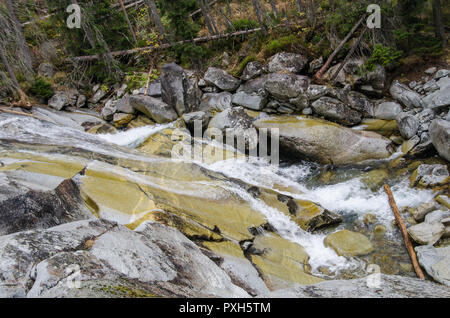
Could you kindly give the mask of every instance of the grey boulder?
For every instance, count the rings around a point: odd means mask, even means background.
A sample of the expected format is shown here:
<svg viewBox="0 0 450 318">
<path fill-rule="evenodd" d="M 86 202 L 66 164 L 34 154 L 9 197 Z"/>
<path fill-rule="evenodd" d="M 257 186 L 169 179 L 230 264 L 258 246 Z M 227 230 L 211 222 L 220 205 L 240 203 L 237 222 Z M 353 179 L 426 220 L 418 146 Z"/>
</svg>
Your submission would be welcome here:
<svg viewBox="0 0 450 318">
<path fill-rule="evenodd" d="M 396 118 L 396 121 L 398 125 L 400 133 L 404 139 L 408 140 L 417 134 L 419 126 L 419 121 L 416 117 L 405 112 L 401 112 L 403 113 L 398 114 Z"/>
<path fill-rule="evenodd" d="M 376 118 L 386 120 L 395 120 L 398 114 L 399 114 L 403 111 L 401 105 L 395 102 L 383 102 L 375 106 L 375 114 L 374 114 Z"/>
<path fill-rule="evenodd" d="M 260 62 L 254 61 L 250 62 L 249 62 L 244 69 L 241 78 L 243 81 L 247 81 L 251 79 L 253 79 L 263 74 L 263 66 Z"/>
<path fill-rule="evenodd" d="M 433 144 L 440 156 L 444 158 L 448 161 L 450 161 L 450 122 L 445 120 L 439 119 L 435 119 L 431 124 L 429 128 L 430 137 Z"/>
<path fill-rule="evenodd" d="M 239 91 L 233 95 L 232 99 L 232 103 L 236 105 L 245 107 L 254 110 L 261 110 L 266 106 L 267 102 L 267 97 L 263 95 L 256 93 L 249 94 L 244 91 Z"/>
<path fill-rule="evenodd" d="M 279 53 L 270 58 L 268 65 L 268 72 L 274 73 L 282 71 L 286 71 L 294 73 L 298 73 L 301 72 L 307 63 L 307 58 L 303 55 L 291 53 L 286 53 L 282 52 L 284 53 Z"/>
<path fill-rule="evenodd" d="M 419 246 L 415 248 L 417 255 L 418 260 L 420 264 L 431 277 L 436 281 L 446 286 L 450 286 L 450 247 L 446 247 L 436 248 L 431 245 L 424 246 Z"/>
<path fill-rule="evenodd" d="M 160 100 L 149 96 L 139 95 L 134 95 L 129 97 L 130 104 L 135 109 L 139 111 L 159 124 L 173 121 L 177 119 L 178 115 L 172 107 Z"/>
<path fill-rule="evenodd" d="M 310 82 L 309 77 L 292 74 L 283 74 L 275 73 L 273 74 L 269 74 L 267 78 L 264 86 L 267 92 L 276 99 L 280 101 L 288 101 L 291 99 L 297 98 L 300 94 L 305 94 Z"/>
<path fill-rule="evenodd" d="M 232 92 L 236 90 L 242 82 L 225 71 L 214 67 L 209 67 L 204 76 L 204 80 L 209 84 L 213 85 L 224 91 Z"/>
<path fill-rule="evenodd" d="M 420 107 L 422 106 L 421 97 L 419 94 L 411 90 L 406 86 L 400 83 L 399 81 L 395 80 L 391 85 L 390 89 L 390 93 L 392 97 L 396 100 L 400 102 L 404 105 L 409 108 Z"/>
<path fill-rule="evenodd" d="M 362 118 L 361 114 L 359 112 L 352 109 L 350 107 L 338 100 L 330 97 L 325 97 L 320 98 L 312 103 L 312 107 L 315 113 L 325 117 L 325 118 L 338 123 L 346 125 L 355 125 L 361 122 Z"/>
<path fill-rule="evenodd" d="M 197 85 L 198 81 L 193 73 L 185 70 L 175 63 L 171 63 L 163 65 L 160 78 L 161 80 L 161 94 L 163 102 L 172 107 L 180 117 L 185 112 L 189 112 L 195 110 L 199 105 L 201 96 L 201 92 Z"/>
</svg>

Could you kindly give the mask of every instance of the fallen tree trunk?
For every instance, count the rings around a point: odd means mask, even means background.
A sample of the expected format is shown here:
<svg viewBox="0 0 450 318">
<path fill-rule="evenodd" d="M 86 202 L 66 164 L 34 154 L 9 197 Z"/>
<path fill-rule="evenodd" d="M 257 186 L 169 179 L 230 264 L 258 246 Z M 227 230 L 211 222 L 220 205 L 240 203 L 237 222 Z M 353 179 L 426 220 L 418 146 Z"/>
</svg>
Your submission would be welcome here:
<svg viewBox="0 0 450 318">
<path fill-rule="evenodd" d="M 342 40 L 338 46 L 330 56 L 326 62 L 320 70 L 314 75 L 314 79 L 320 81 L 323 74 L 328 68 L 333 60 L 339 52 L 343 47 L 347 41 L 351 38 L 354 33 L 359 27 L 362 24 L 366 17 L 365 13 L 360 19 L 353 27 L 346 37 Z"/>
<path fill-rule="evenodd" d="M 354 53 L 356 49 L 359 45 L 364 35 L 368 29 L 366 26 L 361 33 L 357 40 L 354 44 L 351 49 L 346 56 L 344 60 L 334 74 L 332 75 L 331 80 L 332 85 L 336 84 L 335 83 L 335 81 L 338 75 L 345 66 L 348 61 L 350 58 Z"/>
<path fill-rule="evenodd" d="M 425 277 L 418 263 L 416 254 L 413 247 L 411 242 L 405 225 L 403 221 L 390 188 L 389 185 L 385 184 L 384 189 L 387 194 L 389 199 L 389 203 L 393 212 L 398 226 L 402 234 L 405 244 L 407 250 L 409 254 L 415 271 L 417 275 L 420 279 L 425 280 Z"/>
<path fill-rule="evenodd" d="M 150 46 L 139 48 L 127 50 L 117 51 L 108 53 L 108 55 L 113 57 L 134 54 L 141 52 L 147 51 L 151 52 L 156 50 L 160 50 L 169 48 L 173 46 L 188 43 L 200 43 L 232 37 L 254 33 L 260 32 L 264 29 L 261 28 L 255 28 L 255 29 L 240 31 L 235 32 L 204 37 L 196 38 L 192 40 L 187 40 L 175 42 L 175 43 L 158 45 L 158 47 Z M 102 56 L 98 55 L 91 55 L 89 56 L 81 56 L 69 59 L 70 60 L 76 62 L 85 62 L 97 60 Z M 287 24 L 279 24 L 273 28 L 283 27 Z"/>
</svg>

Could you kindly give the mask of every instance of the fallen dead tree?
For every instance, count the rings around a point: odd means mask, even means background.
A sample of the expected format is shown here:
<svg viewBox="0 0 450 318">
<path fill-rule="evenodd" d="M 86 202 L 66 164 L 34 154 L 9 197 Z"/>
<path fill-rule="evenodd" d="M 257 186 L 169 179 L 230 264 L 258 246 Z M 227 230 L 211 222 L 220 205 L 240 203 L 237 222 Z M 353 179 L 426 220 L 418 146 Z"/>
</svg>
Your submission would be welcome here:
<svg viewBox="0 0 450 318">
<path fill-rule="evenodd" d="M 168 44 L 164 44 L 157 46 L 149 46 L 145 47 L 119 51 L 111 52 L 109 54 L 110 56 L 115 57 L 119 56 L 130 55 L 142 52 L 148 51 L 149 53 L 157 50 L 161 50 L 169 48 L 173 46 L 179 45 L 187 43 L 203 43 L 215 40 L 225 39 L 227 38 L 250 34 L 260 32 L 264 30 L 260 27 L 259 28 L 223 34 L 214 35 L 203 37 L 196 38 L 192 40 L 188 40 L 180 41 Z M 68 59 L 71 61 L 76 62 L 85 62 L 97 60 L 102 56 L 97 54 L 98 55 L 82 56 Z M 274 27 L 275 28 L 283 27 L 287 24 L 280 24 Z"/>
<path fill-rule="evenodd" d="M 387 194 L 389 199 L 389 203 L 394 214 L 396 222 L 400 230 L 404 240 L 405 245 L 410 257 L 415 271 L 417 275 L 420 279 L 425 280 L 425 277 L 418 262 L 417 257 L 408 234 L 407 230 L 397 206 L 391 190 L 389 186 L 385 183 L 384 189 Z"/>
<path fill-rule="evenodd" d="M 320 82 L 323 74 L 328 68 L 331 64 L 333 60 L 344 46 L 350 39 L 359 27 L 365 20 L 367 16 L 365 13 L 360 19 L 353 27 L 347 35 L 339 44 L 333 52 L 329 57 L 326 62 L 318 72 L 313 77 L 315 80 Z"/>
</svg>

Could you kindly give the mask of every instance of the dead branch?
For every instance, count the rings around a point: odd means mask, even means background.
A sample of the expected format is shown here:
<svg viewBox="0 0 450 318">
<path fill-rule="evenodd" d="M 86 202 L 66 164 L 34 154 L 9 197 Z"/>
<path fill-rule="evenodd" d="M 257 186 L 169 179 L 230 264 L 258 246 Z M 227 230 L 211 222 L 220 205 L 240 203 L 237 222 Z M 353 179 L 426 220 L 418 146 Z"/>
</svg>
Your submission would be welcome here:
<svg viewBox="0 0 450 318">
<path fill-rule="evenodd" d="M 174 43 L 168 44 L 162 44 L 157 47 L 153 46 L 149 46 L 145 47 L 132 49 L 128 50 L 117 51 L 108 53 L 108 55 L 114 57 L 134 54 L 146 51 L 153 52 L 153 51 L 166 49 L 176 45 L 179 45 L 187 43 L 201 43 L 206 42 L 233 37 L 254 33 L 263 31 L 261 27 L 255 29 L 240 31 L 224 34 L 215 35 L 197 38 L 190 40 L 179 41 Z M 69 59 L 71 61 L 77 62 L 86 61 L 93 61 L 98 59 L 101 57 L 98 55 L 92 55 L 88 56 L 81 56 Z M 280 24 L 272 28 L 277 28 L 285 26 L 287 24 Z"/>
<path fill-rule="evenodd" d="M 402 234 L 406 247 L 411 259 L 414 268 L 417 275 L 420 279 L 425 280 L 425 277 L 418 263 L 416 254 L 413 247 L 408 234 L 407 230 L 397 206 L 391 190 L 389 185 L 385 184 L 384 189 L 387 194 L 389 199 L 389 203 L 393 212 L 398 226 Z"/>
<path fill-rule="evenodd" d="M 343 47 L 347 41 L 351 38 L 354 33 L 365 20 L 365 19 L 367 15 L 365 13 L 360 19 L 353 27 L 349 33 L 347 35 L 340 43 L 333 52 L 328 59 L 321 69 L 314 75 L 314 79 L 318 81 L 320 81 L 323 74 L 328 68 L 333 60 L 339 52 Z"/>
</svg>

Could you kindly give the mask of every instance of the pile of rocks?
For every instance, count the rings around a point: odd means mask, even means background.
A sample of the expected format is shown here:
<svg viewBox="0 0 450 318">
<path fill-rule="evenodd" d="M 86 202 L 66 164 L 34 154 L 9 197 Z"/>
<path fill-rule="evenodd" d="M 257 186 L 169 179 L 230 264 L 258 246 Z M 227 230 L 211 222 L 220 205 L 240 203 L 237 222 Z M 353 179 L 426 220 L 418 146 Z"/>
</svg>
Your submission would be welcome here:
<svg viewBox="0 0 450 318">
<path fill-rule="evenodd" d="M 247 64 L 240 78 L 236 78 L 220 68 L 210 67 L 202 77 L 173 63 L 167 64 L 162 67 L 160 79 L 151 84 L 147 93 L 145 87 L 126 94 L 126 85 L 113 88 L 114 94 L 107 94 L 108 90 L 98 85 L 93 89 L 93 95 L 89 100 L 75 91 L 59 92 L 50 100 L 49 105 L 59 110 L 67 106 L 92 107 L 100 103 L 104 105 L 101 112 L 103 119 L 110 121 L 118 128 L 125 127 L 139 115 L 144 116 L 156 123 L 166 123 L 182 117 L 190 128 L 195 120 L 201 120 L 203 128 L 216 127 L 220 120 L 229 118 L 230 108 L 243 107 L 232 116 L 247 116 L 249 111 L 275 115 L 303 114 L 317 117 L 360 130 L 370 130 L 390 138 L 394 143 L 401 144 L 403 152 L 411 156 L 417 156 L 432 152 L 435 148 L 441 157 L 450 160 L 450 128 L 448 108 L 450 104 L 450 71 L 442 69 L 438 71 L 434 68 L 426 71 L 425 83 L 410 83 L 409 87 L 397 81 L 392 82 L 389 91 L 392 99 L 383 98 L 383 92 L 387 89 L 386 80 L 386 71 L 380 66 L 373 71 L 361 75 L 358 71 L 364 63 L 361 59 L 349 61 L 337 76 L 337 81 L 343 88 L 311 84 L 311 79 L 303 74 L 316 69 L 323 61 L 312 61 L 309 65 L 306 57 L 300 54 L 288 53 L 278 53 L 268 60 L 267 65 L 254 61 Z M 330 78 L 340 65 L 332 67 L 323 77 Z"/>
<path fill-rule="evenodd" d="M 413 154 L 420 154 L 433 148 L 432 145 L 436 149 L 440 156 L 450 161 L 450 116 L 448 110 L 450 103 L 450 71 L 442 69 L 436 72 L 436 68 L 430 68 L 424 72 L 428 75 L 423 79 L 428 80 L 423 85 L 416 82 L 410 82 L 409 87 L 397 81 L 393 82 L 390 88 L 390 93 L 393 98 L 404 105 L 405 111 L 400 113 L 395 117 L 401 134 L 403 138 L 409 141 L 409 145 L 408 150 Z M 430 81 L 427 76 L 434 76 Z"/>
<path fill-rule="evenodd" d="M 450 273 L 448 270 L 450 267 L 450 247 L 434 247 L 433 245 L 439 246 L 441 241 L 450 238 L 450 197 L 444 193 L 436 197 L 434 202 L 425 203 L 415 209 L 410 210 L 414 220 L 417 224 L 408 227 L 408 233 L 415 242 L 420 245 L 415 248 L 417 253 L 419 262 L 430 276 L 440 283 L 450 286 Z M 449 172 L 447 166 L 438 164 L 431 165 L 425 164 L 421 164 L 415 171 L 411 177 L 411 186 L 426 188 L 443 189 L 448 189 L 450 182 Z"/>
</svg>

